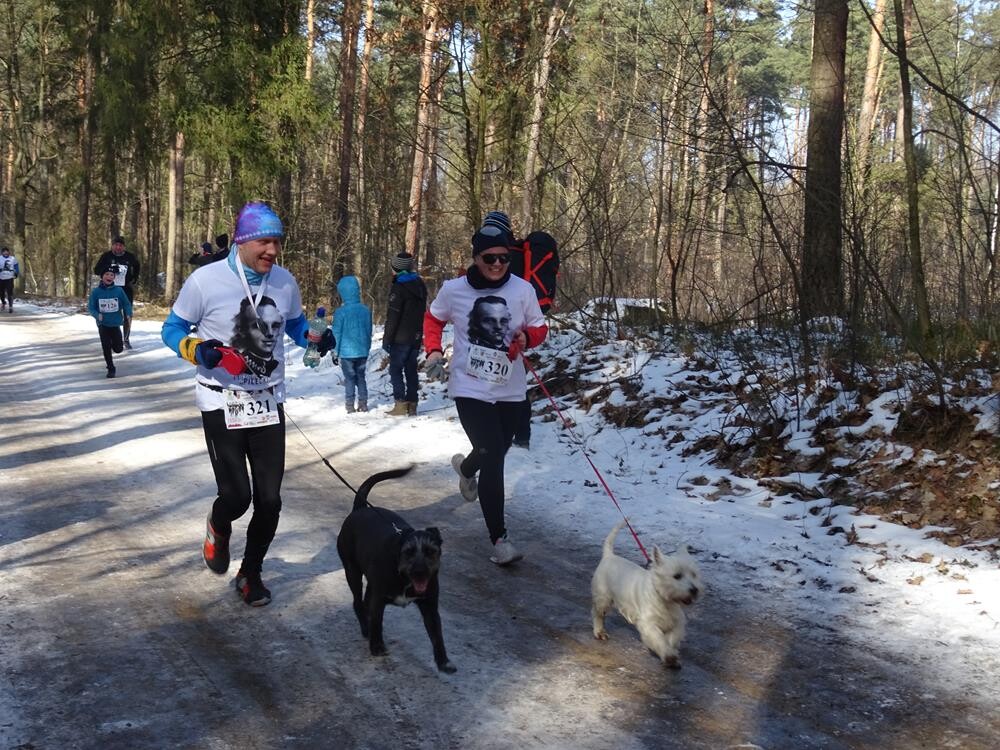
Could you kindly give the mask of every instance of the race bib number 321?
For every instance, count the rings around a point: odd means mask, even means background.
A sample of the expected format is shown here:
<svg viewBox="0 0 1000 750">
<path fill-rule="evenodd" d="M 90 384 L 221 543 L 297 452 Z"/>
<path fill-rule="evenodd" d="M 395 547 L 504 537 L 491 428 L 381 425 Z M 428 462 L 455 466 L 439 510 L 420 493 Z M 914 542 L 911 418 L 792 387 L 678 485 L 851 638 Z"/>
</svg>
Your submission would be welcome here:
<svg viewBox="0 0 1000 750">
<path fill-rule="evenodd" d="M 225 412 L 227 429 L 240 429 L 278 424 L 280 420 L 277 403 L 273 395 L 268 391 L 248 392 L 229 389 L 225 392 L 226 398 L 226 407 Z"/>
<path fill-rule="evenodd" d="M 485 382 L 501 385 L 507 383 L 511 375 L 512 369 L 512 364 L 505 351 L 491 349 L 478 345 L 470 345 L 469 354 L 466 369 L 467 374 Z"/>
</svg>

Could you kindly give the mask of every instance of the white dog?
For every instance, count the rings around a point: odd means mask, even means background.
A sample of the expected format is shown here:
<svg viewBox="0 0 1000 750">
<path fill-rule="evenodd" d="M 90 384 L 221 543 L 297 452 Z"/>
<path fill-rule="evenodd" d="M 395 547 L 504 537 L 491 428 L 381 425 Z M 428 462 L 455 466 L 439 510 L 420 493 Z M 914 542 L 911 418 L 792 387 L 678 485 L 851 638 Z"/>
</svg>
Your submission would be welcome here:
<svg viewBox="0 0 1000 750">
<path fill-rule="evenodd" d="M 677 555 L 663 556 L 658 547 L 654 547 L 651 568 L 645 569 L 614 554 L 614 540 L 625 521 L 614 526 L 603 545 L 603 554 L 592 579 L 592 612 L 594 637 L 601 640 L 609 638 L 604 626 L 604 617 L 613 605 L 628 622 L 636 627 L 644 644 L 657 655 L 666 666 L 680 669 L 679 646 L 684 634 L 686 620 L 682 605 L 691 605 L 703 589 L 696 563 L 685 546 Z"/>
</svg>

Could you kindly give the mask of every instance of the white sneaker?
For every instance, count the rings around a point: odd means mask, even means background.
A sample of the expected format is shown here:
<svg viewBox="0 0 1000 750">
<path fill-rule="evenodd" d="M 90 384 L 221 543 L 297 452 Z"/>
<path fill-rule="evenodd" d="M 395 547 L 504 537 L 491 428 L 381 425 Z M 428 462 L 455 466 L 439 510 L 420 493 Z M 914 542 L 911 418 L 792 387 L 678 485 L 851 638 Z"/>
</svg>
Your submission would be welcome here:
<svg viewBox="0 0 1000 750">
<path fill-rule="evenodd" d="M 459 487 L 462 497 L 467 501 L 472 502 L 478 500 L 478 485 L 476 477 L 466 477 L 462 474 L 461 465 L 465 457 L 461 454 L 454 454 L 451 460 L 453 468 L 459 476 Z"/>
<path fill-rule="evenodd" d="M 494 545 L 493 553 L 490 558 L 491 562 L 501 566 L 507 565 L 522 559 L 524 555 L 518 551 L 506 535 L 497 540 Z"/>
</svg>

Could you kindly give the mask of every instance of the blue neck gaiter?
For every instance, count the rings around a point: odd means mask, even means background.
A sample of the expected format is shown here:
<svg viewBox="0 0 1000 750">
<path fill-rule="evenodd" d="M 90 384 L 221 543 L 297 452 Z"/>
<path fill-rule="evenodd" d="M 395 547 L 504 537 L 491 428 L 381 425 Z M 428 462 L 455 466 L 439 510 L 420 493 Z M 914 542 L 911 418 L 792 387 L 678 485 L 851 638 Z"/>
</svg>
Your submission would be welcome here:
<svg viewBox="0 0 1000 750">
<path fill-rule="evenodd" d="M 255 271 L 242 263 L 247 282 L 252 286 L 259 286 L 266 275 Z M 238 245 L 233 242 L 227 261 L 233 273 L 239 275 L 235 263 L 239 262 L 238 249 Z"/>
</svg>

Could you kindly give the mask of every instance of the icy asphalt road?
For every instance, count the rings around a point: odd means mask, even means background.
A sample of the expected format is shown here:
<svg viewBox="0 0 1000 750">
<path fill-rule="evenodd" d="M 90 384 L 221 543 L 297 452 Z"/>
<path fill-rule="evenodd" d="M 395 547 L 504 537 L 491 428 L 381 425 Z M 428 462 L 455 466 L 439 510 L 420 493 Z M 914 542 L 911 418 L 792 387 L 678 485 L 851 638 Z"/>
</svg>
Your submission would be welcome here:
<svg viewBox="0 0 1000 750">
<path fill-rule="evenodd" d="M 402 512 L 414 526 L 437 525 L 445 538 L 442 607 L 445 638 L 457 675 L 439 675 L 416 608 L 386 610 L 387 658 L 373 659 L 358 632 L 334 542 L 352 500 L 295 430 L 289 429 L 283 517 L 264 572 L 276 599 L 269 607 L 250 609 L 236 597 L 230 579 L 205 570 L 198 547 L 214 484 L 191 391 L 191 372 L 166 359 L 155 335 L 132 334 L 138 349 L 121 357 L 120 379 L 106 381 L 95 334 L 71 331 L 54 319 L 20 313 L 0 320 L 0 647 L 0 749 L 45 750 L 73 748 L 497 748 L 637 748 L 994 748 L 1000 729 L 992 684 L 975 694 L 951 695 L 936 683 L 934 667 L 915 652 L 911 661 L 881 652 L 878 643 L 858 644 L 843 633 L 790 620 L 769 606 L 769 592 L 721 584 L 728 571 L 705 550 L 698 554 L 711 589 L 691 621 L 680 673 L 662 669 L 620 617 L 609 618 L 610 642 L 595 642 L 590 633 L 588 583 L 602 540 L 554 535 L 523 518 L 520 537 L 535 553 L 510 571 L 489 564 L 482 549 L 482 519 L 465 505 L 453 483 L 426 469 L 376 489 L 371 500 Z M 331 446 L 332 461 L 352 481 L 407 459 L 404 439 L 396 456 L 374 455 L 359 446 Z M 373 429 L 392 429 L 388 419 L 372 414 Z"/>
</svg>

